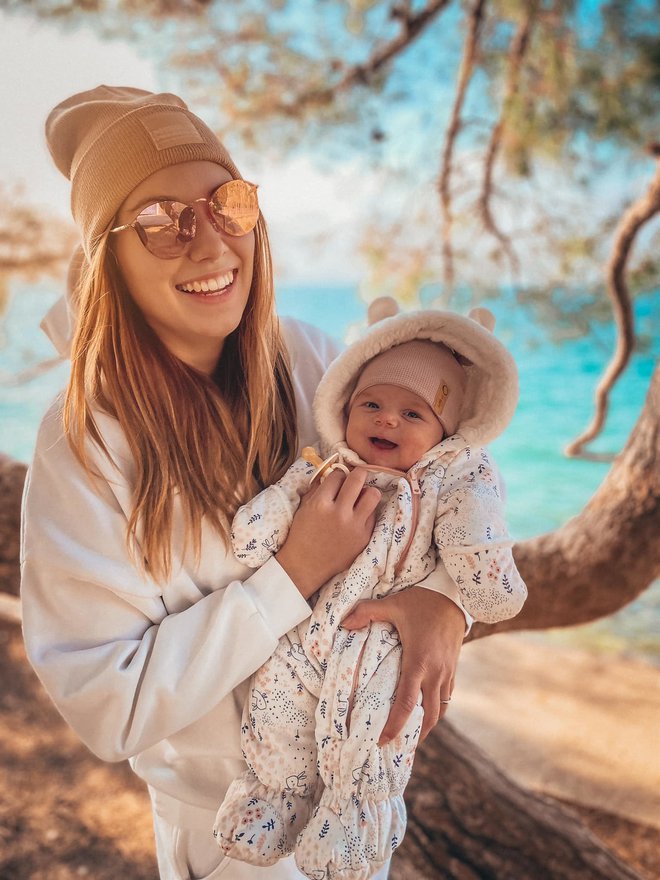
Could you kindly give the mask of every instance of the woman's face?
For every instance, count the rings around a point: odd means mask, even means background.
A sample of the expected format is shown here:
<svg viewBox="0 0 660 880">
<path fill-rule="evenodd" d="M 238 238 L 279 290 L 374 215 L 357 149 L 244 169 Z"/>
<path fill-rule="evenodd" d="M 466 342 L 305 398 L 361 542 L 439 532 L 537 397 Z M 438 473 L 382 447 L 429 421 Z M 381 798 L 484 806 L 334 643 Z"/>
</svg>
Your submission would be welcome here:
<svg viewBox="0 0 660 880">
<path fill-rule="evenodd" d="M 255 244 L 255 231 L 239 236 L 231 236 L 215 229 L 203 204 L 195 205 L 198 231 L 182 256 L 167 260 L 155 257 L 143 245 L 134 229 L 126 229 L 113 236 L 112 246 L 128 290 L 150 325 L 170 351 L 186 363 L 208 374 L 216 367 L 225 340 L 239 325 L 248 299 L 252 281 Z M 231 180 L 231 174 L 220 166 L 209 161 L 191 161 L 165 168 L 148 177 L 127 198 L 117 214 L 117 225 L 132 223 L 144 206 L 166 199 L 170 199 L 189 204 L 198 199 L 207 197 L 221 184 Z"/>
</svg>

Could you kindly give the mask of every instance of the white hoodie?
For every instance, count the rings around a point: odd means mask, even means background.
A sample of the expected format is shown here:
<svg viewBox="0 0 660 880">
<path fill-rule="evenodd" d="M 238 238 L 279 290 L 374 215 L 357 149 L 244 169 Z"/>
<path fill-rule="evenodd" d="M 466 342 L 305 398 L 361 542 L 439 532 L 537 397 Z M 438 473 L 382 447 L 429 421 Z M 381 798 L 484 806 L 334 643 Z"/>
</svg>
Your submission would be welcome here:
<svg viewBox="0 0 660 880">
<path fill-rule="evenodd" d="M 247 678 L 272 654 L 280 636 L 311 614 L 308 604 L 274 558 L 256 572 L 239 563 L 213 529 L 203 528 L 201 561 L 181 557 L 181 522 L 175 524 L 172 577 L 164 585 L 143 577 L 131 563 L 126 546 L 126 525 L 130 514 L 134 465 L 124 436 L 116 420 L 100 412 L 96 417 L 113 462 L 90 444 L 91 463 L 102 476 L 91 483 L 63 435 L 59 398 L 43 419 L 25 489 L 21 553 L 24 636 L 29 659 L 61 714 L 96 755 L 111 762 L 128 758 L 135 772 L 150 785 L 157 813 L 173 825 L 179 824 L 180 803 L 215 810 L 231 780 L 244 768 L 238 734 Z M 292 361 L 301 445 L 314 442 L 316 435 L 311 416 L 311 402 L 321 376 L 337 351 L 327 336 L 309 325 L 286 319 L 282 323 Z"/>
</svg>

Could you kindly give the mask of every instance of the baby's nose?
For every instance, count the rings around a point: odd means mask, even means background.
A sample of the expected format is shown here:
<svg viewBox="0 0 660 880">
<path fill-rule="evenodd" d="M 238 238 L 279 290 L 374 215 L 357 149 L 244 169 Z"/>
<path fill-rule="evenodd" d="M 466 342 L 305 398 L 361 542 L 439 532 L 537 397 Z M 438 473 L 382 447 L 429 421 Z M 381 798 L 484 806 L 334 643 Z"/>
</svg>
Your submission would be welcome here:
<svg viewBox="0 0 660 880">
<path fill-rule="evenodd" d="M 382 410 L 377 413 L 377 423 L 387 425 L 396 425 L 396 413 Z"/>
</svg>

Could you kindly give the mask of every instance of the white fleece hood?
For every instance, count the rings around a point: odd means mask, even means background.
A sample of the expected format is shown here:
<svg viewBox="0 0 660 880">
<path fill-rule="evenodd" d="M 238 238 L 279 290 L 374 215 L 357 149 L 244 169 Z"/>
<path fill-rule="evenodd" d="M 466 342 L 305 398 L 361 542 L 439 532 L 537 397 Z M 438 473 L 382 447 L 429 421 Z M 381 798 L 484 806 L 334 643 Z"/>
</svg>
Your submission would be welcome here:
<svg viewBox="0 0 660 880">
<path fill-rule="evenodd" d="M 468 377 L 456 433 L 464 439 L 467 445 L 480 446 L 488 444 L 503 432 L 513 417 L 518 399 L 518 377 L 515 362 L 507 350 L 494 336 L 489 327 L 494 327 L 494 316 L 486 309 L 474 309 L 467 318 L 448 311 L 426 310 L 401 314 L 381 320 L 332 362 L 318 386 L 314 402 L 314 419 L 326 451 L 333 451 L 337 444 L 345 441 L 346 421 L 345 409 L 362 368 L 372 358 L 396 345 L 416 339 L 426 339 L 442 343 L 458 354 Z"/>
</svg>

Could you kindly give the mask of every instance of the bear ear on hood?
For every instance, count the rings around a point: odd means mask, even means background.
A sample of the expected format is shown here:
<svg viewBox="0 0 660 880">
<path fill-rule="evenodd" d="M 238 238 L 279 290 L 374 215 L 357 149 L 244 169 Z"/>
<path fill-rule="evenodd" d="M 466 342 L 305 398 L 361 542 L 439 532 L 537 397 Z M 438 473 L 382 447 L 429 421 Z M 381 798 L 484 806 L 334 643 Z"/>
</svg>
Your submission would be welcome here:
<svg viewBox="0 0 660 880">
<path fill-rule="evenodd" d="M 484 307 L 478 307 L 473 309 L 468 313 L 468 317 L 475 321 L 487 330 L 492 333 L 494 329 L 496 321 L 494 314 L 488 309 Z"/>
<path fill-rule="evenodd" d="M 370 327 L 379 321 L 398 314 L 400 310 L 398 302 L 392 296 L 380 296 L 370 303 L 367 310 L 367 322 Z"/>
<path fill-rule="evenodd" d="M 484 307 L 475 307 L 468 314 L 468 318 L 474 321 L 487 331 L 492 334 L 496 323 L 495 315 L 488 309 Z M 461 353 L 456 351 L 454 353 L 459 363 L 463 366 L 472 366 L 474 362 Z"/>
<path fill-rule="evenodd" d="M 398 303 L 392 296 L 380 296 L 373 300 L 369 305 L 367 311 L 367 322 L 369 326 L 373 326 L 377 322 L 396 315 L 401 311 Z M 468 317 L 473 320 L 485 329 L 492 333 L 496 323 L 495 315 L 487 308 L 483 307 L 475 307 L 468 313 Z"/>
</svg>

